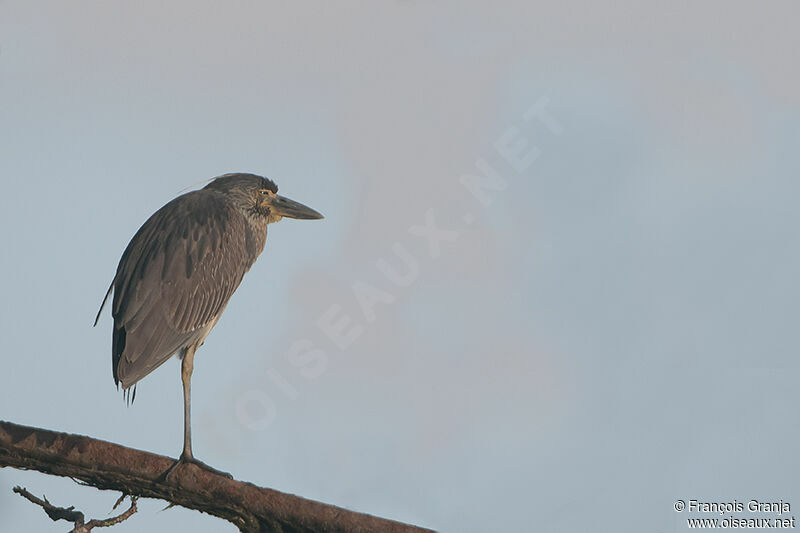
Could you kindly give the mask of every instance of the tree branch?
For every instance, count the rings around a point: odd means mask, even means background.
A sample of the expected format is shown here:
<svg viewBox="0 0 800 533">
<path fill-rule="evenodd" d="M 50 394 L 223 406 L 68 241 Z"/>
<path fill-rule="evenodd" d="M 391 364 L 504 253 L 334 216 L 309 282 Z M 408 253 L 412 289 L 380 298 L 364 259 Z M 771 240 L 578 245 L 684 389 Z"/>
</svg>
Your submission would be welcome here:
<svg viewBox="0 0 800 533">
<path fill-rule="evenodd" d="M 136 501 L 136 497 L 131 497 L 131 505 L 128 510 L 115 517 L 101 520 L 94 519 L 85 524 L 85 518 L 83 513 L 79 511 L 74 511 L 74 506 L 67 508 L 58 507 L 51 504 L 46 498 L 42 499 L 38 498 L 22 487 L 16 486 L 13 491 L 37 505 L 41 506 L 47 515 L 54 521 L 63 520 L 76 524 L 70 533 L 88 533 L 96 527 L 109 527 L 118 524 L 132 516 L 137 510 Z M 114 507 L 115 509 L 125 496 L 123 495 L 117 502 Z"/>
<path fill-rule="evenodd" d="M 165 480 L 163 474 L 175 463 L 174 459 L 83 436 L 57 432 L 0 421 L 0 466 L 35 470 L 48 474 L 74 478 L 102 490 L 114 490 L 133 496 L 162 499 L 174 504 L 208 513 L 231 522 L 244 532 L 316 533 L 362 533 L 378 531 L 389 533 L 432 533 L 429 530 L 352 511 L 230 479 L 190 464 L 181 465 Z"/>
</svg>

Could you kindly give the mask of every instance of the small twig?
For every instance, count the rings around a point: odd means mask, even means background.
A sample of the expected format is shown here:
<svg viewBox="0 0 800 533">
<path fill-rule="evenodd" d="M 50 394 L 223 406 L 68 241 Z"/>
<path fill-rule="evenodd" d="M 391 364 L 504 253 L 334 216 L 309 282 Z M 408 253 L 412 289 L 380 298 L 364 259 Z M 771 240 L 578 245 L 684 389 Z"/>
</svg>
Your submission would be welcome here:
<svg viewBox="0 0 800 533">
<path fill-rule="evenodd" d="M 163 508 L 160 512 L 162 512 L 170 509 L 176 506 L 178 504 L 173 503 L 169 503 L 168 505 Z"/>
<path fill-rule="evenodd" d="M 93 527 L 107 527 L 115 525 L 126 520 L 136 512 L 137 512 L 137 507 L 136 503 L 137 499 L 135 496 L 131 496 L 131 504 L 128 510 L 115 517 L 103 520 L 93 519 L 85 526 L 85 530 L 79 531 L 75 531 L 75 533 L 84 533 L 84 531 L 88 533 Z"/>
<path fill-rule="evenodd" d="M 74 507 L 64 508 L 54 506 L 47 501 L 46 496 L 43 500 L 35 496 L 22 487 L 17 486 L 13 488 L 13 492 L 19 494 L 33 503 L 40 506 L 53 521 L 63 520 L 71 522 L 81 526 L 84 524 L 85 516 L 79 511 L 74 511 Z"/>
<path fill-rule="evenodd" d="M 124 494 L 123 492 L 120 497 L 117 500 L 112 507 L 112 511 L 117 509 L 119 505 L 123 502 L 126 496 L 125 492 Z"/>
<path fill-rule="evenodd" d="M 70 533 L 89 533 L 94 527 L 108 527 L 119 523 L 127 519 L 137 511 L 136 501 L 136 497 L 131 496 L 131 505 L 129 509 L 118 516 L 103 520 L 94 519 L 85 524 L 85 515 L 79 511 L 75 511 L 73 506 L 66 508 L 54 506 L 45 497 L 41 499 L 32 494 L 24 488 L 17 486 L 12 489 L 13 491 L 35 504 L 40 506 L 53 521 L 63 520 L 71 522 L 75 524 Z M 125 496 L 124 494 L 113 507 L 116 508 Z"/>
</svg>

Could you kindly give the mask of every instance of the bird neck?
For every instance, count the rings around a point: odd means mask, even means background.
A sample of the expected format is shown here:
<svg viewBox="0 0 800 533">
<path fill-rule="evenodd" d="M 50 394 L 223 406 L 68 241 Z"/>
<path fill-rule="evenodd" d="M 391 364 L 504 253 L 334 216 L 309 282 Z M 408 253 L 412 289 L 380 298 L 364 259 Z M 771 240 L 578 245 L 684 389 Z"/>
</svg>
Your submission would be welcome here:
<svg viewBox="0 0 800 533">
<path fill-rule="evenodd" d="M 247 222 L 245 235 L 246 239 L 246 246 L 248 254 L 248 269 L 253 263 L 264 249 L 267 236 L 267 220 L 263 217 L 255 216 L 249 214 L 245 217 Z"/>
</svg>

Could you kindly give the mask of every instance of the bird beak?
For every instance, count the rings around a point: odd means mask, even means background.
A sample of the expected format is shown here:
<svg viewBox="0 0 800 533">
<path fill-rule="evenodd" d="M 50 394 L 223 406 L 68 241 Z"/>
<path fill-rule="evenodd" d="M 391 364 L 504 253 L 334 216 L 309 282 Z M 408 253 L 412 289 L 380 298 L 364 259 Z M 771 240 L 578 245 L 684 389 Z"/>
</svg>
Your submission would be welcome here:
<svg viewBox="0 0 800 533">
<path fill-rule="evenodd" d="M 275 195 L 270 202 L 270 208 L 273 214 L 285 217 L 297 219 L 321 219 L 325 217 L 315 210 L 300 203 L 279 195 Z"/>
</svg>

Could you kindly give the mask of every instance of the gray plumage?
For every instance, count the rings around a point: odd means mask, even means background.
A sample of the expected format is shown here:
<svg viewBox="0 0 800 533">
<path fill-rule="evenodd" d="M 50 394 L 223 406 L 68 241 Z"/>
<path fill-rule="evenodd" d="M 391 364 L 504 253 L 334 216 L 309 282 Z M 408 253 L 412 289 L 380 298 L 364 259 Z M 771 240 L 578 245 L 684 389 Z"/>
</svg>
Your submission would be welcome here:
<svg viewBox="0 0 800 533">
<path fill-rule="evenodd" d="M 232 295 L 265 246 L 268 224 L 279 220 L 284 216 L 295 218 L 323 218 L 317 211 L 277 195 L 277 186 L 271 180 L 251 174 L 228 174 L 215 179 L 202 189 L 184 194 L 169 202 L 151 216 L 136 233 L 122 255 L 115 275 L 95 321 L 95 325 L 109 296 L 113 290 L 112 313 L 114 321 L 112 340 L 112 365 L 114 382 L 127 390 L 175 354 L 192 357 L 216 323 Z M 188 418 L 188 378 L 183 376 Z M 189 377 L 193 367 L 189 360 Z"/>
<path fill-rule="evenodd" d="M 134 236 L 123 254 L 110 290 L 114 291 L 112 314 L 114 320 L 112 359 L 114 381 L 126 390 L 182 349 L 203 341 L 235 290 L 264 247 L 267 233 L 267 215 L 255 209 L 248 195 L 231 195 L 221 185 L 232 182 L 253 190 L 269 189 L 277 193 L 277 187 L 270 180 L 250 175 L 218 177 L 203 189 L 187 193 L 172 200 L 151 216 Z"/>
</svg>

